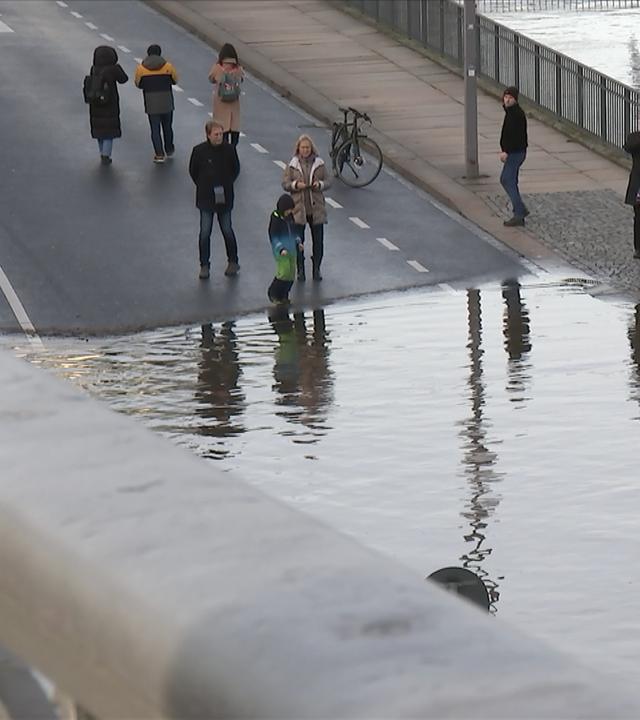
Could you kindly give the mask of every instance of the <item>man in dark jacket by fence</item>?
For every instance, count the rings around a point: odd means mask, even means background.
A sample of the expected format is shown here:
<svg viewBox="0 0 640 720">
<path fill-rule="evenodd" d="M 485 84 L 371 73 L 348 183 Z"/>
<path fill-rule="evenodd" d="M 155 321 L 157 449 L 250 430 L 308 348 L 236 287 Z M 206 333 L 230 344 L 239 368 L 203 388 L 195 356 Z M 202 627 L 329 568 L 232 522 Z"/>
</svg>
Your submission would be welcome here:
<svg viewBox="0 0 640 720">
<path fill-rule="evenodd" d="M 171 157 L 174 152 L 174 142 L 172 124 L 174 105 L 172 86 L 177 84 L 178 78 L 175 68 L 161 56 L 161 46 L 152 43 L 147 50 L 147 57 L 137 67 L 135 77 L 135 85 L 143 90 L 145 112 L 148 116 L 151 130 L 151 136 L 155 152 L 154 161 L 158 163 L 164 162 L 165 157 Z"/>
<path fill-rule="evenodd" d="M 525 159 L 528 144 L 526 115 L 518 103 L 519 90 L 515 87 L 511 86 L 504 89 L 502 101 L 505 113 L 500 140 L 501 153 L 500 160 L 504 164 L 500 178 L 500 182 L 511 200 L 513 208 L 513 217 L 503 223 L 506 227 L 524 226 L 526 217 L 529 213 L 521 198 L 518 185 L 519 175 L 519 170 Z"/>
<path fill-rule="evenodd" d="M 217 215 L 219 226 L 224 238 L 228 263 L 224 275 L 235 276 L 239 269 L 237 244 L 231 221 L 231 215 L 234 199 L 233 185 L 239 174 L 240 168 L 235 145 L 223 142 L 224 127 L 216 121 L 210 119 L 205 125 L 205 129 L 207 140 L 193 148 L 189 165 L 189 174 L 196 186 L 196 206 L 200 212 L 199 252 L 200 260 L 200 279 L 208 279 L 210 271 L 210 240 L 214 215 Z"/>
</svg>

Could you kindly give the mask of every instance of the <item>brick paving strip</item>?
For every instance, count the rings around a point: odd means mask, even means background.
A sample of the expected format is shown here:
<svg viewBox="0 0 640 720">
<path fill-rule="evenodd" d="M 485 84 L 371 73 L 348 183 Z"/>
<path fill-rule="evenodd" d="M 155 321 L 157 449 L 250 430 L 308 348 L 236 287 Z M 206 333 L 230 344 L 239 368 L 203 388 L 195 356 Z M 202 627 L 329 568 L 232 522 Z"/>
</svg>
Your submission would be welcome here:
<svg viewBox="0 0 640 720">
<path fill-rule="evenodd" d="M 482 177 L 474 181 L 464 180 L 464 79 L 361 19 L 341 10 L 339 3 L 322 0 L 146 0 L 153 6 L 215 47 L 229 41 L 235 45 L 243 64 L 250 72 L 327 124 L 339 117 L 338 106 L 351 105 L 370 114 L 375 124 L 370 136 L 381 144 L 387 164 L 518 252 L 548 269 L 560 268 L 564 259 L 603 282 L 634 292 L 640 287 L 640 263 L 632 258 L 632 210 L 622 204 L 628 170 L 535 119 L 529 119 L 530 148 L 521 176 L 521 189 L 532 214 L 525 230 L 502 227 L 507 214 L 506 197 L 499 184 L 498 140 L 504 111 L 495 97 L 479 90 L 478 104 L 479 164 Z"/>
</svg>

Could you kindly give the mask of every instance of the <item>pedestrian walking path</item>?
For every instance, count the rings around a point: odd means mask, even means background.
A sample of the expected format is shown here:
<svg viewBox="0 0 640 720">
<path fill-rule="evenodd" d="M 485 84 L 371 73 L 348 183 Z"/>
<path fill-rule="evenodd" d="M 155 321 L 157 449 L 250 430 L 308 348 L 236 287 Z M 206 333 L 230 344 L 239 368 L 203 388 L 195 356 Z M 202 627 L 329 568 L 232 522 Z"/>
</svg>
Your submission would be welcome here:
<svg viewBox="0 0 640 720">
<path fill-rule="evenodd" d="M 529 118 L 529 152 L 521 173 L 521 190 L 531 213 L 525 229 L 503 227 L 502 221 L 510 215 L 505 194 L 499 184 L 499 135 L 504 112 L 498 99 L 479 90 L 478 104 L 479 162 L 481 178 L 470 182 L 464 178 L 464 79 L 382 32 L 363 19 L 354 17 L 327 0 L 148 0 L 152 5 L 217 47 L 226 41 L 235 44 L 244 67 L 326 123 L 338 118 L 338 106 L 351 105 L 370 114 L 375 124 L 371 135 L 380 143 L 389 164 L 500 240 L 536 262 L 551 268 L 560 256 L 593 275 L 630 290 L 640 288 L 640 264 L 632 258 L 632 211 L 622 203 L 628 173 L 624 168 L 535 119 Z"/>
</svg>

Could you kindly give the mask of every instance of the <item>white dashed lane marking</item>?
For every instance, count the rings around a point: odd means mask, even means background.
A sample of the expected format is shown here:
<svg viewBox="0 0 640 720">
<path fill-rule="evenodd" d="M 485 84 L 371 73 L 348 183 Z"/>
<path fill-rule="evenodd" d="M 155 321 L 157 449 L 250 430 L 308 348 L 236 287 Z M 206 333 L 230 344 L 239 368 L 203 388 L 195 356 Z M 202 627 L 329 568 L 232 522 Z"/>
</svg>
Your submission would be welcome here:
<svg viewBox="0 0 640 720">
<path fill-rule="evenodd" d="M 89 29 L 93 30 L 97 30 L 98 28 L 96 25 L 90 22 L 85 22 L 85 24 Z"/>
<path fill-rule="evenodd" d="M 141 62 L 142 64 L 142 58 L 137 57 L 133 57 L 134 61 L 140 64 Z"/>
<path fill-rule="evenodd" d="M 41 345 L 41 341 L 37 334 L 33 325 L 25 309 L 17 295 L 8 278 L 0 266 L 0 290 L 4 295 L 18 323 L 31 342 Z"/>
<path fill-rule="evenodd" d="M 14 33 L 13 29 L 8 26 L 4 22 L 0 21 L 0 33 Z"/>
<path fill-rule="evenodd" d="M 241 132 L 239 133 L 239 137 L 246 137 L 245 133 Z"/>
<path fill-rule="evenodd" d="M 427 273 L 429 272 L 428 268 L 427 268 L 417 261 L 415 260 L 407 260 L 407 264 L 409 265 L 417 271 L 423 273 Z"/>
<path fill-rule="evenodd" d="M 327 204 L 334 208 L 339 209 L 343 207 L 341 204 L 329 197 L 325 197 L 325 200 Z"/>
<path fill-rule="evenodd" d="M 457 291 L 450 285 L 446 283 L 441 283 L 437 286 L 441 289 L 452 294 L 458 294 L 458 291 Z"/>
<path fill-rule="evenodd" d="M 275 164 L 282 169 L 286 169 L 287 166 L 286 163 L 280 160 L 273 160 L 274 164 Z"/>
<path fill-rule="evenodd" d="M 187 100 L 195 106 L 197 107 L 201 107 L 204 105 L 200 101 L 195 98 L 191 97 L 190 96 Z"/>
<path fill-rule="evenodd" d="M 183 88 L 182 88 L 177 84 L 176 83 L 173 87 L 173 91 L 174 90 L 181 93 L 184 92 Z M 139 62 L 141 62 L 140 60 Z"/>
<path fill-rule="evenodd" d="M 269 151 L 267 150 L 262 146 L 258 143 L 250 143 L 251 147 L 252 147 L 258 152 L 264 154 L 268 154 Z"/>
<path fill-rule="evenodd" d="M 81 14 L 76 11 L 70 11 L 70 14 L 74 17 L 79 19 L 83 17 Z"/>
<path fill-rule="evenodd" d="M 111 36 L 105 33 L 100 33 L 100 37 L 101 37 L 109 42 L 112 42 L 116 39 Z"/>
<path fill-rule="evenodd" d="M 64 8 L 68 7 L 67 3 L 66 3 L 62 0 L 56 0 L 56 4 L 60 7 Z"/>
<path fill-rule="evenodd" d="M 386 248 L 391 251 L 398 251 L 399 249 L 397 246 L 386 238 L 381 237 L 377 237 L 379 238 L 376 238 L 378 242 Z"/>
<path fill-rule="evenodd" d="M 369 229 L 370 227 L 368 224 L 358 217 L 353 216 L 355 217 L 349 217 L 349 220 L 357 226 L 363 229 Z"/>
<path fill-rule="evenodd" d="M 122 45 L 117 45 L 118 49 L 122 51 L 122 52 L 129 53 L 132 51 L 126 47 Z"/>
</svg>

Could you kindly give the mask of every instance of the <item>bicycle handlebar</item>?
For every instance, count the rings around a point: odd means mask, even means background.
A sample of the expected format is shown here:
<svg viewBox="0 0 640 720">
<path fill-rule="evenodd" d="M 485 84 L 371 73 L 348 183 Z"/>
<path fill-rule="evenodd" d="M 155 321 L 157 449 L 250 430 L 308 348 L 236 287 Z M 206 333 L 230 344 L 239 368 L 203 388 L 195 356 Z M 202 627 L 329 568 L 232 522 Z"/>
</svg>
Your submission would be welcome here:
<svg viewBox="0 0 640 720">
<path fill-rule="evenodd" d="M 355 118 L 362 118 L 367 122 L 371 123 L 371 120 L 367 113 L 363 113 L 352 107 L 344 108 L 339 108 L 340 112 L 346 115 L 350 112 L 354 115 Z"/>
</svg>

